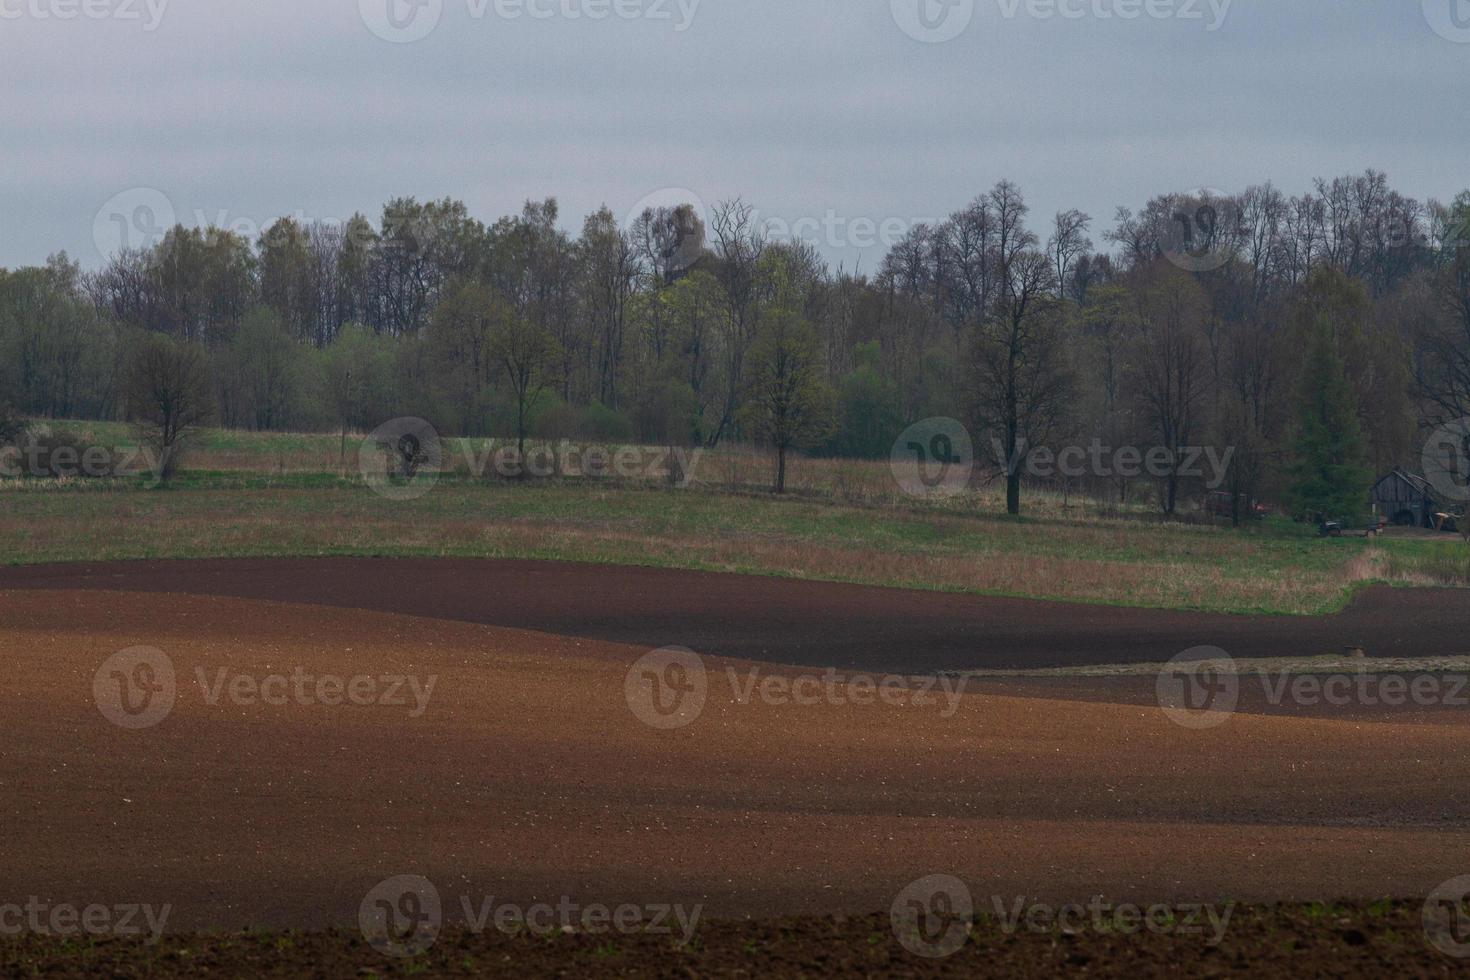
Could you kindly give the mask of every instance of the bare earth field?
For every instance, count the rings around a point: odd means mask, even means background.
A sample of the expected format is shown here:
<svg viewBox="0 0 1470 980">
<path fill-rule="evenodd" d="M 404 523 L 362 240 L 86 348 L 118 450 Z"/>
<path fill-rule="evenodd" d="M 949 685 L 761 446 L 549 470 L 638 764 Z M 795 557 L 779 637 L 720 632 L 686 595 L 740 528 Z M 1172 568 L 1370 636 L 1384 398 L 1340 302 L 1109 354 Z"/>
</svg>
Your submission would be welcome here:
<svg viewBox="0 0 1470 980">
<path fill-rule="evenodd" d="M 288 601 L 516 628 L 646 647 L 680 644 L 710 655 L 808 666 L 913 673 L 981 668 L 1032 668 L 1164 661 L 1193 646 L 1213 645 L 1239 658 L 1339 654 L 1348 646 L 1363 648 L 1370 657 L 1470 655 L 1470 592 L 1437 589 L 1364 588 L 1343 613 L 1326 616 L 1248 616 L 968 595 L 707 572 L 552 561 L 421 558 L 339 558 L 166 560 L 0 567 L 0 589 L 122 590 Z"/>
<path fill-rule="evenodd" d="M 342 928 L 342 936 L 276 937 L 271 959 L 242 939 L 169 940 L 139 959 L 104 941 L 86 955 L 128 976 L 197 973 L 201 954 L 221 976 L 272 970 L 311 948 L 323 976 L 404 969 L 353 938 L 364 896 L 386 877 L 419 874 L 438 887 L 447 934 L 419 966 L 440 973 L 531 970 L 676 975 L 819 972 L 823 967 L 885 975 L 996 968 L 1048 976 L 1063 968 L 1236 972 L 1247 968 L 1446 975 L 1467 965 L 1431 949 L 1417 930 L 1417 908 L 1436 885 L 1470 870 L 1470 731 L 1464 710 L 1292 714 L 1246 709 L 1209 731 L 1179 727 L 1150 700 L 1153 678 L 982 681 L 932 701 L 859 699 L 846 676 L 809 704 L 753 694 L 749 683 L 789 685 L 827 665 L 918 674 L 942 667 L 1100 662 L 1126 647 L 1132 660 L 1162 660 L 1197 642 L 1249 649 L 1279 635 L 1330 649 L 1354 636 L 1375 654 L 1421 642 L 1405 624 L 1427 619 L 1422 642 L 1448 651 L 1443 630 L 1468 617 L 1458 593 L 1373 592 L 1338 619 L 1265 621 L 1004 601 L 653 571 L 489 563 L 244 561 L 0 570 L 0 719 L 1 902 L 170 905 L 167 931 Z M 1302 933 L 1311 913 L 1250 909 L 1218 948 L 1198 937 L 1148 938 L 1105 952 L 1120 936 L 985 935 L 949 960 L 917 958 L 894 944 L 886 912 L 906 885 L 933 873 L 964 881 L 979 912 L 1019 902 L 1357 902 Z M 491 903 L 699 907 L 701 944 L 676 951 L 647 937 L 523 939 L 469 933 L 466 912 Z M 174 707 L 154 726 L 126 731 L 100 712 L 93 680 L 110 655 L 142 644 L 165 654 L 177 678 Z M 706 701 L 676 729 L 645 724 L 627 695 L 651 646 L 679 643 L 705 654 Z M 275 705 L 238 693 L 273 677 L 371 677 L 374 703 L 321 704 L 310 682 Z M 62 971 L 79 969 L 77 955 L 32 938 L 0 941 L 0 967 L 16 977 L 53 956 Z M 1069 622 L 1075 635 L 1124 635 L 1091 652 L 1062 644 Z M 1018 646 L 1026 619 L 1053 646 Z M 1399 910 L 1366 906 L 1382 898 L 1413 900 Z M 640 627 L 639 611 L 672 610 Z"/>
</svg>

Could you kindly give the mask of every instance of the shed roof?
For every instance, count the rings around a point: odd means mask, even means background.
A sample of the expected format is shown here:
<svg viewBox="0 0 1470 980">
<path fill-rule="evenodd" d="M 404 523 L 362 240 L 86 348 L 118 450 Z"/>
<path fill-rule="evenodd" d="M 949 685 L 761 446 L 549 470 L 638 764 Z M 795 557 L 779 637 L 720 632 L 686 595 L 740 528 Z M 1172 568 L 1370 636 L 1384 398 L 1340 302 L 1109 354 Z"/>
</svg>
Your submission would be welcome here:
<svg viewBox="0 0 1470 980">
<path fill-rule="evenodd" d="M 1380 478 L 1374 485 L 1374 490 L 1390 479 L 1397 478 L 1408 484 L 1418 494 L 1431 501 L 1435 500 L 1435 492 L 1433 487 L 1426 479 L 1409 472 L 1401 467 L 1396 467 L 1394 470 Z"/>
</svg>

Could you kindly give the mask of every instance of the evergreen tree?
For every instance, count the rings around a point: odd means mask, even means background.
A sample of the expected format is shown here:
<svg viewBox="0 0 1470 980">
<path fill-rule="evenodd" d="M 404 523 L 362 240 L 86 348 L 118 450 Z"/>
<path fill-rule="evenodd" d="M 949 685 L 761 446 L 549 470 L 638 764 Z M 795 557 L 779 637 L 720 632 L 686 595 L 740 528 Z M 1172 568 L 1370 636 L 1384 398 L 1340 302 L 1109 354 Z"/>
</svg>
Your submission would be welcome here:
<svg viewBox="0 0 1470 980">
<path fill-rule="evenodd" d="M 1347 378 L 1342 358 L 1334 344 L 1330 325 L 1322 319 L 1313 330 L 1298 393 L 1298 418 L 1291 446 L 1290 497 L 1296 515 L 1309 519 L 1353 521 L 1361 517 L 1371 475 L 1365 463 L 1365 443 L 1359 421 L 1354 391 Z"/>
</svg>

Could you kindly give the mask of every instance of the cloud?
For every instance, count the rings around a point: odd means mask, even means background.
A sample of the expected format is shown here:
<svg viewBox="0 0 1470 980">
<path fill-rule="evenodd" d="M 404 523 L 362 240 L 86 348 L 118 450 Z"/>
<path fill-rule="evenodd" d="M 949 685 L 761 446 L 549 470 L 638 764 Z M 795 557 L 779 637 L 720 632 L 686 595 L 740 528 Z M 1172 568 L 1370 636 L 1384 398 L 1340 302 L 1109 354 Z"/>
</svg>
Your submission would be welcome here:
<svg viewBox="0 0 1470 980">
<path fill-rule="evenodd" d="M 340 218 L 400 194 L 461 197 L 484 220 L 516 210 L 525 197 L 558 196 L 569 228 L 603 202 L 617 210 L 664 186 L 688 186 L 709 201 L 740 194 L 769 214 L 911 219 L 947 214 L 1004 176 L 1020 182 L 1042 226 L 1054 209 L 1081 206 L 1105 226 L 1116 205 L 1140 206 L 1153 193 L 1203 185 L 1234 189 L 1267 179 L 1297 193 L 1313 178 L 1379 166 L 1407 194 L 1448 198 L 1463 186 L 1464 140 L 1443 98 L 1470 70 L 1470 47 L 1436 35 L 1416 2 L 1377 4 L 1235 0 L 1217 31 L 1181 18 L 1036 17 L 1024 1 L 1009 19 L 1000 0 L 977 0 L 972 20 L 954 40 L 925 45 L 901 31 L 886 0 L 703 0 L 683 33 L 648 12 L 659 3 L 678 21 L 677 0 L 542 0 L 555 15 L 542 19 L 474 15 L 476 0 L 445 0 L 437 27 L 418 43 L 390 44 L 370 31 L 355 0 L 323 2 L 172 0 L 152 33 L 124 20 L 0 19 L 0 265 L 34 264 L 61 247 L 95 265 L 90 235 L 97 207 L 127 187 L 153 187 L 167 194 L 182 216 L 239 214 L 261 223 L 280 213 Z M 829 259 L 872 269 L 883 249 L 829 246 Z M 639 16 L 565 17 L 599 3 Z M 1085 11 L 1127 0 L 1061 0 Z M 0 0 L 2 13 L 54 1 Z"/>
</svg>

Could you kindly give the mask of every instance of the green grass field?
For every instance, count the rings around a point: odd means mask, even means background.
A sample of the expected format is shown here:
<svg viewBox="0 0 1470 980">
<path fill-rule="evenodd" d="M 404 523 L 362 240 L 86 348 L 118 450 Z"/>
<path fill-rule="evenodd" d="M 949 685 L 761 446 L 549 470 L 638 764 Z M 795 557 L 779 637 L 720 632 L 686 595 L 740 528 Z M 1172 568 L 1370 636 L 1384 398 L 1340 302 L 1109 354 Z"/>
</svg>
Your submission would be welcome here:
<svg viewBox="0 0 1470 980">
<path fill-rule="evenodd" d="M 898 495 L 884 464 L 801 460 L 792 476 L 797 494 L 779 499 L 757 491 L 768 461 L 745 453 L 705 460 L 700 479 L 688 488 L 591 480 L 505 480 L 452 472 L 418 500 L 392 500 L 375 494 L 356 472 L 356 440 L 350 440 L 344 472 L 338 436 L 202 432 L 187 468 L 166 488 L 156 490 L 140 480 L 0 480 L 0 562 L 11 564 L 122 559 L 345 555 L 539 558 L 740 572 L 974 593 L 1242 613 L 1317 614 L 1341 608 L 1356 587 L 1369 583 L 1470 585 L 1470 549 L 1455 535 L 1434 539 L 1320 539 L 1313 529 L 1277 519 L 1236 531 L 1220 523 L 1162 522 L 1142 503 L 1124 512 L 1101 512 L 1092 501 L 1036 493 L 1024 518 L 1007 518 L 995 493 L 983 491 L 934 506 Z M 124 426 L 90 424 L 69 426 L 99 444 L 125 444 Z"/>
</svg>

